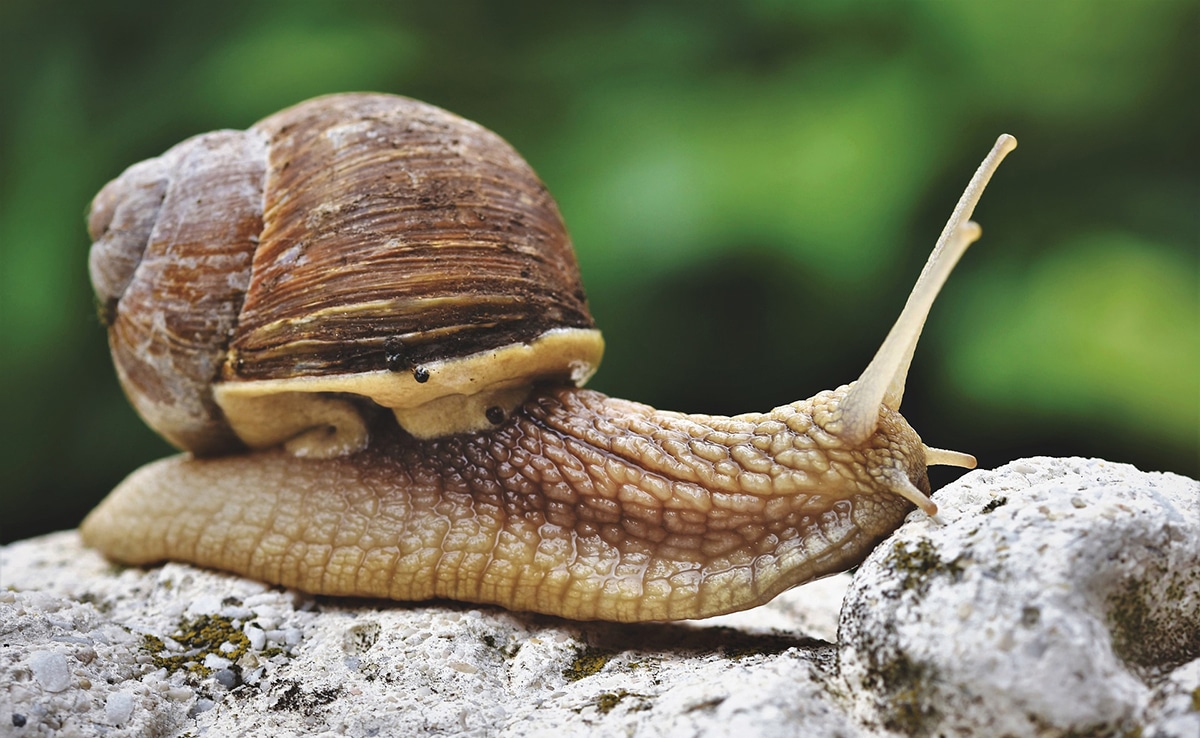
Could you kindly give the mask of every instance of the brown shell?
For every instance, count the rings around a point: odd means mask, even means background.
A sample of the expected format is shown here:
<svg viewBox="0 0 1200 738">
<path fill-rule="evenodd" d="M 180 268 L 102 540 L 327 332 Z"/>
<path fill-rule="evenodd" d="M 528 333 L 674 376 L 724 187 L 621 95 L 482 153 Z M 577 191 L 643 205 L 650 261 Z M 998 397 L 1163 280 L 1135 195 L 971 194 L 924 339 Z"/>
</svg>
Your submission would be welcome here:
<svg viewBox="0 0 1200 738">
<path fill-rule="evenodd" d="M 92 280 L 110 326 L 110 343 L 123 387 L 145 419 L 176 445 L 202 453 L 216 453 L 237 445 L 212 398 L 210 382 L 272 380 L 390 370 L 411 372 L 421 366 L 533 340 L 559 328 L 593 329 L 574 254 L 558 209 L 538 177 L 507 143 L 482 127 L 433 106 L 405 98 L 379 94 L 345 94 L 312 99 L 268 117 L 245 132 L 220 131 L 189 139 L 157 158 L 132 167 L 96 195 L 89 220 Z"/>
<path fill-rule="evenodd" d="M 555 327 L 593 328 L 572 249 L 558 209 L 541 181 L 510 146 L 490 131 L 433 106 L 406 99 L 380 95 L 347 95 L 311 100 L 267 118 L 254 127 L 269 139 L 262 235 L 245 304 L 232 343 L 237 377 L 250 379 L 367 371 L 386 367 L 386 341 L 399 338 L 406 360 L 418 364 L 531 340 Z"/>
<path fill-rule="evenodd" d="M 94 241 L 89 258 L 91 277 L 106 320 L 113 359 L 126 394 L 147 423 L 175 445 L 201 453 L 214 453 L 236 447 L 239 441 L 224 422 L 208 387 L 222 369 L 227 341 L 234 328 L 250 278 L 251 261 L 261 225 L 262 186 L 266 151 L 262 137 L 227 130 L 190 138 L 158 158 L 139 163 L 105 186 L 93 201 L 88 227 Z"/>
</svg>

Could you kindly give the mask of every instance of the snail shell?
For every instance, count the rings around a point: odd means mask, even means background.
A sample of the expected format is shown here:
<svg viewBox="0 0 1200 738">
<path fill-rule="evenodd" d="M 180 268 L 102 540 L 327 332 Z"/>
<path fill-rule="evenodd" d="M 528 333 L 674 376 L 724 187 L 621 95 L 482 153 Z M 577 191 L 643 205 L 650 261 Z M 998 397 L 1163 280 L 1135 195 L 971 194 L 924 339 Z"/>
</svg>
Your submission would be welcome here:
<svg viewBox="0 0 1200 738">
<path fill-rule="evenodd" d="M 506 142 L 482 127 L 430 105 L 401 97 L 372 94 L 344 94 L 310 100 L 271 116 L 245 131 L 219 131 L 190 138 L 157 158 L 132 166 L 95 196 L 88 224 L 94 242 L 89 264 L 122 387 L 146 422 L 178 447 L 203 455 L 288 443 L 296 455 L 333 456 L 365 448 L 369 415 L 376 405 L 390 409 L 407 432 L 422 438 L 483 429 L 502 421 L 538 382 L 566 380 L 580 386 L 596 371 L 604 346 L 587 308 L 575 256 L 557 207 L 536 175 Z"/>
<path fill-rule="evenodd" d="M 975 466 L 970 455 L 927 447 L 899 413 L 908 368 L 929 309 L 957 260 L 981 232 L 969 216 L 995 168 L 1017 142 L 1002 135 L 968 185 L 893 328 L 858 381 L 766 412 L 724 417 L 668 412 L 578 388 L 598 364 L 603 345 L 586 308 L 574 257 L 555 204 L 523 161 L 496 135 L 436 108 L 399 97 L 357 94 L 318 98 L 271 116 L 244 132 L 223 131 L 197 137 L 130 169 L 103 189 L 93 202 L 91 270 L 122 384 L 142 416 L 171 442 L 192 452 L 148 465 L 128 477 L 80 526 L 85 541 L 122 562 L 190 561 L 317 593 L 415 600 L 446 597 L 582 619 L 653 620 L 703 617 L 758 605 L 787 588 L 855 565 L 916 506 L 933 515 L 927 465 Z"/>
</svg>

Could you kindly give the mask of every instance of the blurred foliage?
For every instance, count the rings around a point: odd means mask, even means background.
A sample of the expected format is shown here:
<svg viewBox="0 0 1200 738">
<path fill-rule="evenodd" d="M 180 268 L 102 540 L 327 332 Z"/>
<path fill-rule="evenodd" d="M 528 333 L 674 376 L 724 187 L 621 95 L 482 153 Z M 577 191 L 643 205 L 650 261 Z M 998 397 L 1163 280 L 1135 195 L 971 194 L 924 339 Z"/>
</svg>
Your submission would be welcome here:
<svg viewBox="0 0 1200 738">
<path fill-rule="evenodd" d="M 119 393 L 87 281 L 83 214 L 92 194 L 125 167 L 196 133 L 220 127 L 240 128 L 286 105 L 326 92 L 372 88 L 422 98 L 487 125 L 513 142 L 548 182 L 572 230 L 595 314 L 610 347 L 594 387 L 610 393 L 687 411 L 734 412 L 765 409 L 854 379 L 886 332 L 960 190 L 997 134 L 1011 131 L 1022 144 L 997 175 L 978 212 L 986 235 L 952 277 L 931 319 L 910 380 L 904 414 L 931 444 L 971 451 L 988 467 L 1025 454 L 1083 454 L 1200 476 L 1200 190 L 1197 165 L 1199 7 L 1186 0 L 847 3 L 764 0 L 734 4 L 669 2 L 324 2 L 5 0 L 0 8 L 0 307 L 4 320 L 0 519 L 4 541 L 72 525 L 127 472 L 170 449 L 142 425 Z"/>
</svg>

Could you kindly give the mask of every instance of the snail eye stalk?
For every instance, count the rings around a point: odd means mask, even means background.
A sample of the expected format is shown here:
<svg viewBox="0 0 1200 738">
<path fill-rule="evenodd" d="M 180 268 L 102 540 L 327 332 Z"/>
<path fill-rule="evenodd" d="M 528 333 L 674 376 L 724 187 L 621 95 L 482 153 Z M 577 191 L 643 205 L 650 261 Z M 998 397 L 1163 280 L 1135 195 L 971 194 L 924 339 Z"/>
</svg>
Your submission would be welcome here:
<svg viewBox="0 0 1200 738">
<path fill-rule="evenodd" d="M 1016 138 L 1003 133 L 976 171 L 946 224 L 909 297 L 902 312 L 872 360 L 842 402 L 837 424 L 829 429 L 850 445 L 860 445 L 873 435 L 877 429 L 880 405 L 884 405 L 893 410 L 898 410 L 902 400 L 908 371 L 920 334 L 937 295 L 962 254 L 982 234 L 979 225 L 969 220 L 982 193 L 1003 158 L 1017 146 Z"/>
</svg>

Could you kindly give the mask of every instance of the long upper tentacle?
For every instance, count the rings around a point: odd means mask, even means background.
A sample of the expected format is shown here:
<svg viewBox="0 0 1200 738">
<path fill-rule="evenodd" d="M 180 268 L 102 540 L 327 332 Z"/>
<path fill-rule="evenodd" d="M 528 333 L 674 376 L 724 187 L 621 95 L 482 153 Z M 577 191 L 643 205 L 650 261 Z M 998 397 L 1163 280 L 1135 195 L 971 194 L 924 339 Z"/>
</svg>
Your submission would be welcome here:
<svg viewBox="0 0 1200 738">
<path fill-rule="evenodd" d="M 869 365 L 851 389 L 842 406 L 837 432 L 842 439 L 853 445 L 862 443 L 875 432 L 881 404 L 895 410 L 900 406 L 908 370 L 916 345 L 932 304 L 951 271 L 968 246 L 978 238 L 981 232 L 980 227 L 969 219 L 985 187 L 1002 159 L 1016 147 L 1016 138 L 1003 133 L 975 173 L 950 217 L 910 295 L 903 311 Z"/>
</svg>

